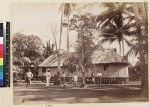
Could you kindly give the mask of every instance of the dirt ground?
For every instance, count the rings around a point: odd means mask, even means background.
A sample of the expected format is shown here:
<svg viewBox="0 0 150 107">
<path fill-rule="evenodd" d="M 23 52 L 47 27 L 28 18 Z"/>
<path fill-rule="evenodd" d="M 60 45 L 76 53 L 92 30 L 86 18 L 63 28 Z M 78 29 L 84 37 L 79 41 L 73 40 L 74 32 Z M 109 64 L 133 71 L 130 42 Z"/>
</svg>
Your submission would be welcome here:
<svg viewBox="0 0 150 107">
<path fill-rule="evenodd" d="M 65 88 L 63 88 L 60 86 L 56 86 L 50 85 L 50 87 L 46 88 L 44 84 L 32 84 L 31 88 L 30 89 L 26 89 L 25 86 L 25 84 L 16 84 L 18 85 L 14 85 L 14 103 L 15 105 L 22 104 L 31 104 L 31 103 L 35 104 L 42 103 L 75 103 L 111 103 L 130 102 L 143 102 L 148 100 L 148 99 L 141 97 L 140 94 L 141 89 L 140 85 L 103 85 L 99 86 L 95 85 L 87 85 L 87 87 L 85 88 L 74 88 L 73 86 L 69 85 Z"/>
</svg>

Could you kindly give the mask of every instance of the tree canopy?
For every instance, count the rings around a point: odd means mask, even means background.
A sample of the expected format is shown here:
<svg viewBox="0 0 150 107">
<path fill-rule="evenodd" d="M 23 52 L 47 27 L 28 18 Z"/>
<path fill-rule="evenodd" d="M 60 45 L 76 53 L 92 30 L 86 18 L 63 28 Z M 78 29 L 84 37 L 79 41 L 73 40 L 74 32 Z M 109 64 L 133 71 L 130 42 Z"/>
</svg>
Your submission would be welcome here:
<svg viewBox="0 0 150 107">
<path fill-rule="evenodd" d="M 21 60 L 23 57 L 27 57 L 28 58 L 32 61 L 36 61 L 40 59 L 43 53 L 43 43 L 41 39 L 37 36 L 31 35 L 26 35 L 19 33 L 17 33 L 13 35 L 12 41 L 12 45 L 13 55 L 14 59 L 18 59 L 15 61 L 21 62 Z"/>
</svg>

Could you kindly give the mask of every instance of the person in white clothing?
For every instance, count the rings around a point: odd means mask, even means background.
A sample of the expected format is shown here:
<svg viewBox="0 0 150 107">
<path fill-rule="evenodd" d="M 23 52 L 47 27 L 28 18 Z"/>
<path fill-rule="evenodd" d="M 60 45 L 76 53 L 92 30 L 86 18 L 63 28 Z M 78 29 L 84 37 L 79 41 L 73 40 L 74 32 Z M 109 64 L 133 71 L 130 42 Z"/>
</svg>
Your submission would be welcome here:
<svg viewBox="0 0 150 107">
<path fill-rule="evenodd" d="M 76 73 L 73 77 L 74 85 L 74 87 L 77 87 L 78 75 Z"/>
<path fill-rule="evenodd" d="M 30 88 L 31 84 L 31 80 L 33 77 L 33 75 L 29 68 L 28 69 L 25 75 L 26 81 L 26 88 Z"/>
<path fill-rule="evenodd" d="M 96 76 L 97 78 L 97 84 L 100 85 L 101 85 L 102 77 L 102 73 L 99 71 Z"/>
<path fill-rule="evenodd" d="M 50 69 L 48 69 L 45 74 L 46 80 L 46 87 L 50 86 L 49 85 L 49 83 L 51 76 Z"/>
<path fill-rule="evenodd" d="M 65 87 L 66 85 L 65 77 L 66 77 L 65 73 L 64 71 L 61 75 L 62 79 L 61 82 L 62 80 L 62 87 Z"/>
</svg>

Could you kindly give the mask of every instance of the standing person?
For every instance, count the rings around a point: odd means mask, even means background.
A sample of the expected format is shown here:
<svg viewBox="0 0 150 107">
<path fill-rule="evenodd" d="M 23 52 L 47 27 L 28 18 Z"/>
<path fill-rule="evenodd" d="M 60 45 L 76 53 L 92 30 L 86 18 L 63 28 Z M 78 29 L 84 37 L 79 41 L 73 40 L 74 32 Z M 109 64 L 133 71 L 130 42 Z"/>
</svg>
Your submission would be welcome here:
<svg viewBox="0 0 150 107">
<path fill-rule="evenodd" d="M 65 78 L 66 76 L 64 71 L 61 75 L 62 77 L 62 87 L 63 87 L 67 86 L 65 85 L 66 81 L 65 83 Z"/>
<path fill-rule="evenodd" d="M 46 80 L 46 87 L 50 86 L 49 85 L 49 83 L 51 76 L 50 69 L 48 69 L 45 74 Z"/>
<path fill-rule="evenodd" d="M 20 82 L 21 82 L 23 74 L 21 70 L 22 69 L 18 69 L 18 75 Z"/>
<path fill-rule="evenodd" d="M 93 84 L 95 84 L 95 73 L 94 75 L 93 71 L 91 75 Z"/>
<path fill-rule="evenodd" d="M 53 81 L 54 85 L 60 85 L 60 72 L 57 72 L 54 76 L 54 83 Z"/>
<path fill-rule="evenodd" d="M 78 75 L 76 73 L 73 77 L 74 85 L 74 87 L 77 87 Z"/>
<path fill-rule="evenodd" d="M 97 76 L 97 84 L 100 85 L 101 85 L 102 77 L 102 73 L 99 71 L 96 76 Z"/>
<path fill-rule="evenodd" d="M 33 73 L 29 70 L 31 69 L 27 68 L 27 71 L 25 75 L 26 79 L 26 88 L 28 88 L 29 89 L 31 85 L 31 80 L 33 77 Z"/>
</svg>

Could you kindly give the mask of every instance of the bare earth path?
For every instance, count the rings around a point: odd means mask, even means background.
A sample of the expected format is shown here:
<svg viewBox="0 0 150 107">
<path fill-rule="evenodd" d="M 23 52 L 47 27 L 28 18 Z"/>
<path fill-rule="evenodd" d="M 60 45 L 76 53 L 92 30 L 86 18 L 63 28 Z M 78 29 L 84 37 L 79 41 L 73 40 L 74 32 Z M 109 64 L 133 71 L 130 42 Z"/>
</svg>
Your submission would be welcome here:
<svg viewBox="0 0 150 107">
<path fill-rule="evenodd" d="M 24 84 L 18 84 L 14 86 L 14 104 L 22 104 L 41 103 L 111 103 L 116 102 L 114 103 L 127 102 L 135 102 L 140 101 L 140 102 L 148 100 L 145 98 L 141 98 L 140 95 L 140 89 L 141 91 L 140 85 L 103 85 L 99 86 L 93 85 L 88 85 L 87 87 L 89 88 L 77 88 L 75 89 L 71 86 L 69 84 L 67 88 L 62 88 L 59 86 L 55 86 L 51 85 L 49 88 L 45 88 L 45 85 L 43 84 L 32 84 L 31 88 L 30 89 L 26 89 L 24 88 Z"/>
</svg>

